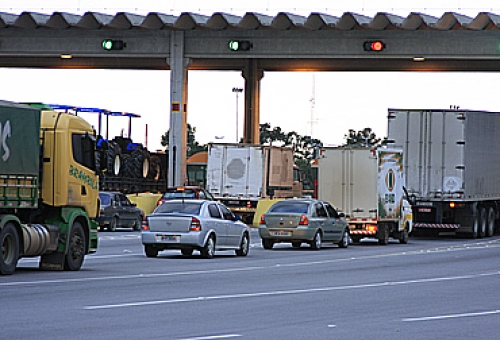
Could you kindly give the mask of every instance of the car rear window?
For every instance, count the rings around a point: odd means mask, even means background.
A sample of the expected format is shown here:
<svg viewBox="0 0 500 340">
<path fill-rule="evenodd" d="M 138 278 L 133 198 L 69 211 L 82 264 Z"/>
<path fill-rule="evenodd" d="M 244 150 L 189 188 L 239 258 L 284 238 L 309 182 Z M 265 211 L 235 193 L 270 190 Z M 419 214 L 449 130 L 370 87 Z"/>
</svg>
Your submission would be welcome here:
<svg viewBox="0 0 500 340">
<path fill-rule="evenodd" d="M 202 203 L 196 202 L 166 202 L 157 207 L 154 212 L 157 213 L 183 213 L 188 214 L 199 215 Z"/>
<path fill-rule="evenodd" d="M 273 212 L 276 213 L 280 212 L 289 213 L 296 213 L 305 214 L 308 212 L 308 208 L 309 204 L 308 203 L 296 202 L 289 202 L 285 203 L 280 203 L 273 206 L 269 209 L 269 212 Z"/>
<path fill-rule="evenodd" d="M 109 195 L 103 194 L 99 194 L 99 197 L 102 205 L 108 205 L 110 204 L 110 200 L 111 200 Z"/>
<path fill-rule="evenodd" d="M 183 190 L 169 190 L 161 197 L 164 199 L 168 199 L 187 198 L 196 198 L 196 194 L 195 190 L 190 189 L 187 189 Z"/>
</svg>

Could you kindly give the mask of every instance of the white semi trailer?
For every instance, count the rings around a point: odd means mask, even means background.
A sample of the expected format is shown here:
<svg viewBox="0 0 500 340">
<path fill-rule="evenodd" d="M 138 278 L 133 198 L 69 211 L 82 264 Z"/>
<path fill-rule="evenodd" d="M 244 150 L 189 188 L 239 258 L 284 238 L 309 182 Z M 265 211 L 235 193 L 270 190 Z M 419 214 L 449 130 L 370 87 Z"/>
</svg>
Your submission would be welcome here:
<svg viewBox="0 0 500 340">
<path fill-rule="evenodd" d="M 406 188 L 411 199 L 413 209 L 414 231 L 419 234 L 437 234 L 441 232 L 453 232 L 473 238 L 493 236 L 497 225 L 500 209 L 500 113 L 468 110 L 436 110 L 388 109 L 388 140 L 391 146 L 402 148 L 405 155 L 403 168 L 406 176 Z"/>
</svg>

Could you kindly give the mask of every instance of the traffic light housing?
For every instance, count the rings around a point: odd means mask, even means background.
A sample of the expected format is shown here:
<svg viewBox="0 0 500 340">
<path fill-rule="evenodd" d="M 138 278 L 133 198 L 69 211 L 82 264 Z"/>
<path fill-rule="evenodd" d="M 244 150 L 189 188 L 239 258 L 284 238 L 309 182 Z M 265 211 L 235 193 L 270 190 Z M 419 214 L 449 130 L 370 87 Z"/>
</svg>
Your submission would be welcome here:
<svg viewBox="0 0 500 340">
<path fill-rule="evenodd" d="M 110 39 L 106 39 L 102 41 L 102 48 L 107 51 L 116 50 L 122 50 L 126 47 L 126 43 L 121 40 Z"/>
<path fill-rule="evenodd" d="M 249 41 L 245 40 L 230 40 L 228 44 L 229 49 L 232 51 L 248 51 L 253 48 L 253 44 Z"/>
<path fill-rule="evenodd" d="M 379 52 L 385 49 L 386 46 L 385 43 L 379 40 L 374 40 L 372 41 L 368 41 L 364 42 L 363 46 L 365 51 L 370 51 Z"/>
</svg>

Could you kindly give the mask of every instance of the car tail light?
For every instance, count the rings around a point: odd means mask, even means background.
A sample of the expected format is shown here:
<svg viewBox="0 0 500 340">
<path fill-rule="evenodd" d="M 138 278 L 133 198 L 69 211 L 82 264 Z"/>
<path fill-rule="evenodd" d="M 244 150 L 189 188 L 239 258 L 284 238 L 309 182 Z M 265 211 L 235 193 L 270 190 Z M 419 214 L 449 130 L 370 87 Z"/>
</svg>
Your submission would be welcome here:
<svg viewBox="0 0 500 340">
<path fill-rule="evenodd" d="M 260 219 L 260 223 L 261 225 L 266 223 L 265 220 L 264 214 L 262 214 Z"/>
<path fill-rule="evenodd" d="M 306 215 L 301 215 L 299 223 L 299 225 L 308 225 L 308 219 Z"/>
<path fill-rule="evenodd" d="M 159 199 L 157 203 L 158 206 L 162 204 L 167 200 L 163 199 Z"/>
<path fill-rule="evenodd" d="M 148 231 L 150 230 L 150 226 L 149 228 L 147 217 L 144 217 L 142 221 L 142 228 L 140 228 L 144 231 Z"/>
<path fill-rule="evenodd" d="M 192 219 L 190 227 L 190 231 L 201 231 L 201 224 L 199 220 L 197 218 L 193 217 L 192 218 Z"/>
</svg>

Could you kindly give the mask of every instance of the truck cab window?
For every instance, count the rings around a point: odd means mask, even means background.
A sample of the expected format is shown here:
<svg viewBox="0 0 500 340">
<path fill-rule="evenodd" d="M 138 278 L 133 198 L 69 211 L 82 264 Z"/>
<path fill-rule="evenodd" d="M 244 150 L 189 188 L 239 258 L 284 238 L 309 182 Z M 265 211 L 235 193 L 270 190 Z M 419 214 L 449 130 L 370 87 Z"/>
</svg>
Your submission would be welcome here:
<svg viewBox="0 0 500 340">
<path fill-rule="evenodd" d="M 72 136 L 72 149 L 74 160 L 81 165 L 94 171 L 96 170 L 95 159 L 95 139 L 91 136 L 87 134 L 78 134 L 74 133 Z"/>
</svg>

